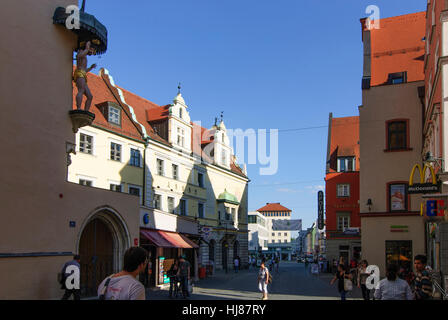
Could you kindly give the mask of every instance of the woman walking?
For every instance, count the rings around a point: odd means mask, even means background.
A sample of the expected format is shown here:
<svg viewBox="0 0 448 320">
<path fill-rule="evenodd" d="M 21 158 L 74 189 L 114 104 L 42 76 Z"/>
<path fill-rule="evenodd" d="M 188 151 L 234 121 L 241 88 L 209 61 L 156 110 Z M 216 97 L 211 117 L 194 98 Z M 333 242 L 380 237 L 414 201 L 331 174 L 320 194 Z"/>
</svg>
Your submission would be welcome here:
<svg viewBox="0 0 448 320">
<path fill-rule="evenodd" d="M 171 299 L 173 296 L 173 292 L 174 290 L 174 294 L 176 298 L 179 290 L 178 284 L 179 280 L 177 276 L 178 270 L 178 259 L 176 258 L 171 266 L 171 267 L 167 273 L 170 281 L 169 296 Z"/>
<path fill-rule="evenodd" d="M 374 295 L 375 299 L 380 300 L 413 300 L 414 296 L 412 292 L 410 287 L 406 281 L 398 277 L 398 266 L 395 264 L 391 264 L 387 266 L 386 273 L 386 278 L 380 281 L 378 287 L 375 291 Z"/>
<path fill-rule="evenodd" d="M 333 285 L 333 284 L 337 279 L 338 281 L 338 290 L 340 294 L 341 298 L 341 300 L 346 300 L 346 295 L 347 291 L 344 285 L 345 279 L 347 279 L 351 281 L 351 276 L 346 270 L 344 266 L 345 265 L 339 264 L 338 266 L 338 270 L 334 277 L 329 284 Z"/>
<path fill-rule="evenodd" d="M 359 267 L 358 272 L 358 279 L 357 284 L 358 288 L 361 288 L 362 292 L 363 299 L 366 300 L 370 300 L 370 291 L 366 286 L 366 280 L 369 275 L 370 275 L 367 271 L 368 262 L 366 260 L 362 260 Z"/>
<path fill-rule="evenodd" d="M 267 300 L 268 298 L 268 293 L 267 289 L 269 278 L 269 271 L 267 267 L 265 265 L 265 260 L 262 260 L 261 263 L 258 275 L 258 280 L 259 290 L 263 293 L 262 300 Z"/>
</svg>

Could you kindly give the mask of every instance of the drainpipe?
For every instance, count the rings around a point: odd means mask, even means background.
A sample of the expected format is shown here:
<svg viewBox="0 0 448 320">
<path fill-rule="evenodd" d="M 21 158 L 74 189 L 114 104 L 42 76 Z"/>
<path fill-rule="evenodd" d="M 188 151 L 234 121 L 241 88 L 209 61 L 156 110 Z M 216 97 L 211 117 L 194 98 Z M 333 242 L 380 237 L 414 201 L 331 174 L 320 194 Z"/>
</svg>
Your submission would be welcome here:
<svg viewBox="0 0 448 320">
<path fill-rule="evenodd" d="M 144 146 L 145 146 L 143 154 L 143 179 L 142 198 L 142 203 L 141 205 L 145 206 L 146 204 L 146 150 L 149 143 L 148 142 L 148 138 L 143 139 L 145 140 Z"/>
</svg>

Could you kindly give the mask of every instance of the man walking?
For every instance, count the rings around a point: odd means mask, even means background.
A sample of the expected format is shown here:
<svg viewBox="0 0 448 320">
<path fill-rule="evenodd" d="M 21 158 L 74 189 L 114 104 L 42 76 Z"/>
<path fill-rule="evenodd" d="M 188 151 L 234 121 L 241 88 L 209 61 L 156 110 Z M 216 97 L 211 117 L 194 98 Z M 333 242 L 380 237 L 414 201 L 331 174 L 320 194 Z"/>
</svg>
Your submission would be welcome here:
<svg viewBox="0 0 448 320">
<path fill-rule="evenodd" d="M 137 276 L 145 270 L 148 262 L 148 253 L 144 248 L 138 247 L 130 247 L 125 253 L 123 270 L 116 274 L 111 275 L 102 281 L 98 288 L 98 295 L 100 300 L 145 300 L 146 298 L 145 288 L 141 282 L 137 280 Z"/>
<path fill-rule="evenodd" d="M 79 255 L 75 255 L 72 260 L 65 263 L 63 267 L 61 272 L 62 276 L 61 277 L 61 289 L 65 289 L 65 292 L 61 300 L 68 300 L 73 293 L 73 296 L 74 300 L 80 300 L 80 289 L 67 289 L 65 284 L 66 280 L 72 273 L 68 273 L 67 271 L 67 267 L 72 266 L 76 266 L 80 271 L 80 262 L 81 260 Z"/>
<path fill-rule="evenodd" d="M 433 287 L 430 275 L 426 267 L 427 260 L 426 256 L 422 255 L 417 255 L 414 259 L 415 274 L 415 278 L 413 282 L 413 289 L 415 296 L 415 300 L 428 300 L 432 298 L 432 293 Z"/>
<path fill-rule="evenodd" d="M 179 259 L 179 266 L 177 274 L 180 280 L 183 297 L 186 298 L 190 296 L 188 289 L 188 283 L 190 280 L 190 263 L 186 260 L 185 260 L 184 256 L 180 256 Z"/>
</svg>

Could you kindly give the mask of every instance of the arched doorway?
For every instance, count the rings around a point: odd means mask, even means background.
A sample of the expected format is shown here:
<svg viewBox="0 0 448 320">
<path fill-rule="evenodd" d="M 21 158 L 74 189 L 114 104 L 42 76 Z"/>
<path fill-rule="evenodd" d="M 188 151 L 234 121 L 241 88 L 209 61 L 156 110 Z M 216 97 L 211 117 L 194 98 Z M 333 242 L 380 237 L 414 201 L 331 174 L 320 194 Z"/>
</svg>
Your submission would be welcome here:
<svg viewBox="0 0 448 320">
<path fill-rule="evenodd" d="M 125 250 L 130 247 L 131 242 L 128 230 L 125 222 L 116 211 L 108 207 L 98 209 L 89 216 L 85 221 L 78 239 L 78 252 L 81 257 L 81 294 L 84 296 L 96 296 L 98 286 L 104 278 L 111 274 L 119 271 L 122 267 L 122 258 Z"/>
<path fill-rule="evenodd" d="M 228 245 L 227 241 L 223 241 L 222 244 L 222 263 L 223 269 L 227 271 L 228 263 Z"/>
<path fill-rule="evenodd" d="M 99 218 L 94 218 L 85 227 L 81 236 L 79 253 L 81 257 L 81 287 L 83 295 L 89 296 L 96 295 L 96 290 L 99 284 L 104 278 L 113 273 L 113 237 L 111 232 L 107 225 Z"/>
</svg>

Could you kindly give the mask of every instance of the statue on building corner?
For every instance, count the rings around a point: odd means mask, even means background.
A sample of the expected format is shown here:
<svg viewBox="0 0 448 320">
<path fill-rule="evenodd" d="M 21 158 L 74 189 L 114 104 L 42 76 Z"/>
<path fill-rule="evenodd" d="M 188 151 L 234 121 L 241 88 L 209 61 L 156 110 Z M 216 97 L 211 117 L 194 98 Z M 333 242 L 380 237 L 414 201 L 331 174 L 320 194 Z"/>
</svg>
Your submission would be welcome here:
<svg viewBox="0 0 448 320">
<path fill-rule="evenodd" d="M 95 54 L 95 49 L 91 47 L 91 43 L 89 40 L 86 44 L 84 49 L 79 49 L 76 57 L 77 63 L 77 67 L 74 72 L 73 79 L 76 84 L 78 90 L 78 94 L 76 96 L 76 100 L 77 110 L 81 110 L 82 101 L 84 94 L 87 99 L 85 103 L 85 111 L 89 111 L 92 101 L 93 97 L 87 84 L 87 73 L 96 67 L 96 64 L 92 64 L 88 69 L 87 66 L 87 55 Z"/>
</svg>

